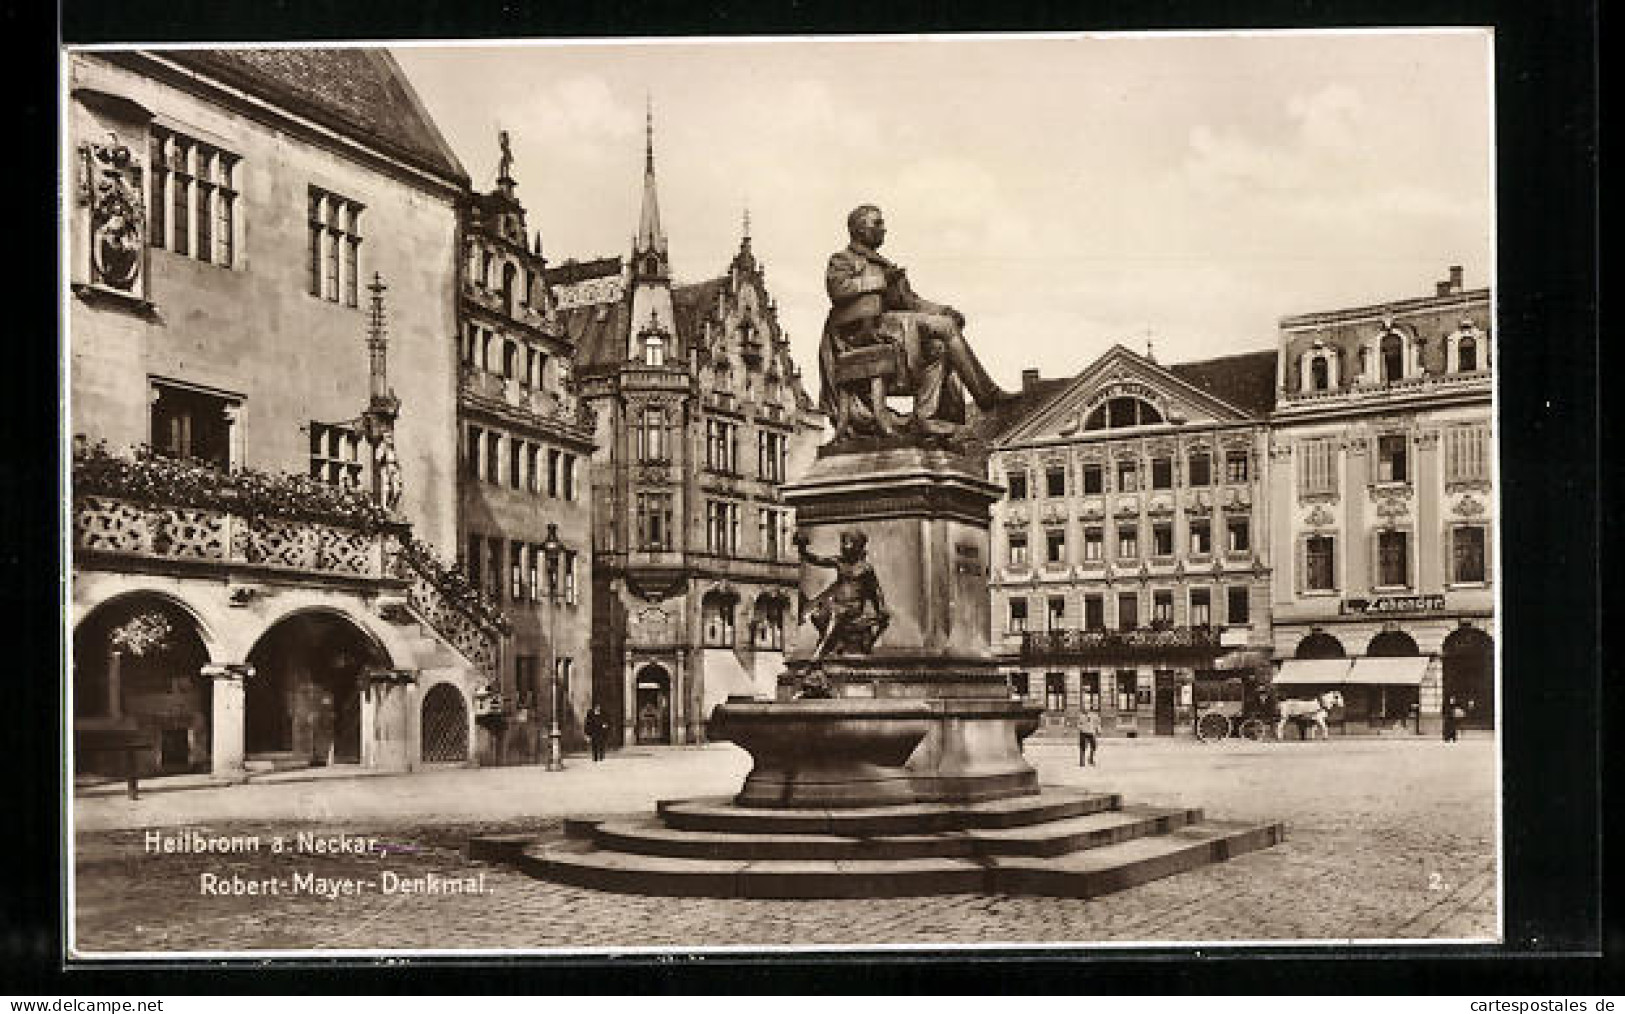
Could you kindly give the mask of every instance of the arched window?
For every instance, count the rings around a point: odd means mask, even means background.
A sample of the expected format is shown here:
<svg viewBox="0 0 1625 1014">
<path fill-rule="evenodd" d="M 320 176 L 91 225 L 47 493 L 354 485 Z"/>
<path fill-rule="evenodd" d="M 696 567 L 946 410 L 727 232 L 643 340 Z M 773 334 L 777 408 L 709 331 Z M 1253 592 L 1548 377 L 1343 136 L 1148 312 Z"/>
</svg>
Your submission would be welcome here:
<svg viewBox="0 0 1625 1014">
<path fill-rule="evenodd" d="M 1156 407 L 1140 398 L 1124 396 L 1110 399 L 1092 411 L 1085 420 L 1084 429 L 1090 430 L 1148 425 L 1164 422 L 1163 417 Z"/>
<path fill-rule="evenodd" d="M 1477 341 L 1472 335 L 1462 335 L 1458 340 L 1457 347 L 1459 372 L 1472 372 L 1478 369 Z"/>
<path fill-rule="evenodd" d="M 480 275 L 480 283 L 482 287 L 489 288 L 491 284 L 493 261 L 493 256 L 489 251 L 485 251 L 482 257 Z"/>
<path fill-rule="evenodd" d="M 505 263 L 502 270 L 502 295 L 504 312 L 511 317 L 516 311 L 515 298 L 515 286 L 517 270 L 512 263 Z"/>
<path fill-rule="evenodd" d="M 1403 352 L 1403 342 L 1399 335 L 1390 332 L 1381 339 L 1379 350 L 1381 359 L 1382 379 L 1383 383 L 1392 383 L 1404 378 Z"/>
<path fill-rule="evenodd" d="M 1329 370 L 1326 356 L 1315 356 L 1311 361 L 1311 390 L 1325 390 L 1329 388 Z"/>
</svg>

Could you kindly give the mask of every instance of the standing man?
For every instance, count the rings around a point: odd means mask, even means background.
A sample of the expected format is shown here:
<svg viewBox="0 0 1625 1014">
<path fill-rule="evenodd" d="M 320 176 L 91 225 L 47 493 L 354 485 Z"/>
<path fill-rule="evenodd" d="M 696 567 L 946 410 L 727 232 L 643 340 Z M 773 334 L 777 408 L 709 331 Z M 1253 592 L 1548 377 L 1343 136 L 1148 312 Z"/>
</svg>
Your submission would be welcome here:
<svg viewBox="0 0 1625 1014">
<path fill-rule="evenodd" d="M 1079 731 L 1080 766 L 1097 764 L 1095 758 L 1101 727 L 1101 721 L 1097 710 L 1086 710 L 1081 714 Z"/>
<path fill-rule="evenodd" d="M 1454 697 L 1449 697 L 1443 710 L 1442 721 L 1442 737 L 1444 742 L 1457 742 L 1457 721 L 1461 710 Z"/>
<path fill-rule="evenodd" d="M 589 710 L 584 723 L 584 730 L 588 737 L 591 745 L 592 758 L 595 763 L 604 759 L 606 741 L 609 730 L 609 725 L 599 706 L 595 704 Z"/>
</svg>

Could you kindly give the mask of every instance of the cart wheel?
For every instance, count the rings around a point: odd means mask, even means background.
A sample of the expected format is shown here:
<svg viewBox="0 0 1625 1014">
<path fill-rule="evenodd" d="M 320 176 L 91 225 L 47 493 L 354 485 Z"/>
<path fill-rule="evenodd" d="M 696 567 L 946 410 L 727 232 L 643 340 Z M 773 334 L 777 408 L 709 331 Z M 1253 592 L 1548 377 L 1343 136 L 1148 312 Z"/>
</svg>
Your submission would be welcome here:
<svg viewBox="0 0 1625 1014">
<path fill-rule="evenodd" d="M 1198 739 L 1204 742 L 1215 742 L 1224 740 L 1230 733 L 1230 721 L 1226 715 L 1216 712 L 1210 712 L 1198 717 L 1195 729 Z"/>
<path fill-rule="evenodd" d="M 1241 724 L 1239 732 L 1242 737 L 1252 741 L 1263 741 L 1267 735 L 1268 726 L 1263 720 L 1256 718 L 1251 718 L 1246 720 Z"/>
</svg>

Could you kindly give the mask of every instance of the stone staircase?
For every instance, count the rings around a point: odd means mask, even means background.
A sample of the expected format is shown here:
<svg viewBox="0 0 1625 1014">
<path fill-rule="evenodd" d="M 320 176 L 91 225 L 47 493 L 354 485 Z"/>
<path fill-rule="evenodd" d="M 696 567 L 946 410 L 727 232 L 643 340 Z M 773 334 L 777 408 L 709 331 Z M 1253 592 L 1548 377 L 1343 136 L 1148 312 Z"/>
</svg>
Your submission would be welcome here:
<svg viewBox="0 0 1625 1014">
<path fill-rule="evenodd" d="M 565 840 L 543 843 L 523 835 L 489 835 L 469 840 L 469 858 L 510 863 L 539 878 L 603 890 L 654 895 L 791 899 L 889 897 L 951 893 L 1001 893 L 1092 898 L 1277 844 L 1284 839 L 1283 825 L 1206 821 L 1201 810 L 1125 806 L 1117 795 L 1047 787 L 1038 794 L 971 804 L 921 804 L 843 809 L 775 809 L 738 806 L 729 798 L 661 802 L 654 816 L 565 822 Z"/>
</svg>

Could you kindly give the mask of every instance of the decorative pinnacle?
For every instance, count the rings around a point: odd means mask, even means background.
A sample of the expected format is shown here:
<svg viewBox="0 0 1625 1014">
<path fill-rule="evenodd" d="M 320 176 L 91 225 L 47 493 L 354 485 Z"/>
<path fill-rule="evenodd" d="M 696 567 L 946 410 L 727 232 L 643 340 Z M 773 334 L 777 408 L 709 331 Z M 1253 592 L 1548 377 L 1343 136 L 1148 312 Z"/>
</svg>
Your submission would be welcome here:
<svg viewBox="0 0 1625 1014">
<path fill-rule="evenodd" d="M 743 210 L 743 231 L 742 229 L 743 240 L 748 243 L 751 237 L 751 217 L 748 203 Z"/>
<path fill-rule="evenodd" d="M 646 92 L 646 171 L 652 173 L 654 168 L 653 155 L 653 132 L 652 109 L 652 96 Z"/>
<path fill-rule="evenodd" d="M 383 295 L 388 287 L 382 282 L 380 273 L 375 271 L 374 280 L 366 287 L 371 294 L 368 323 L 369 341 L 382 341 L 385 336 L 385 313 Z"/>
</svg>

